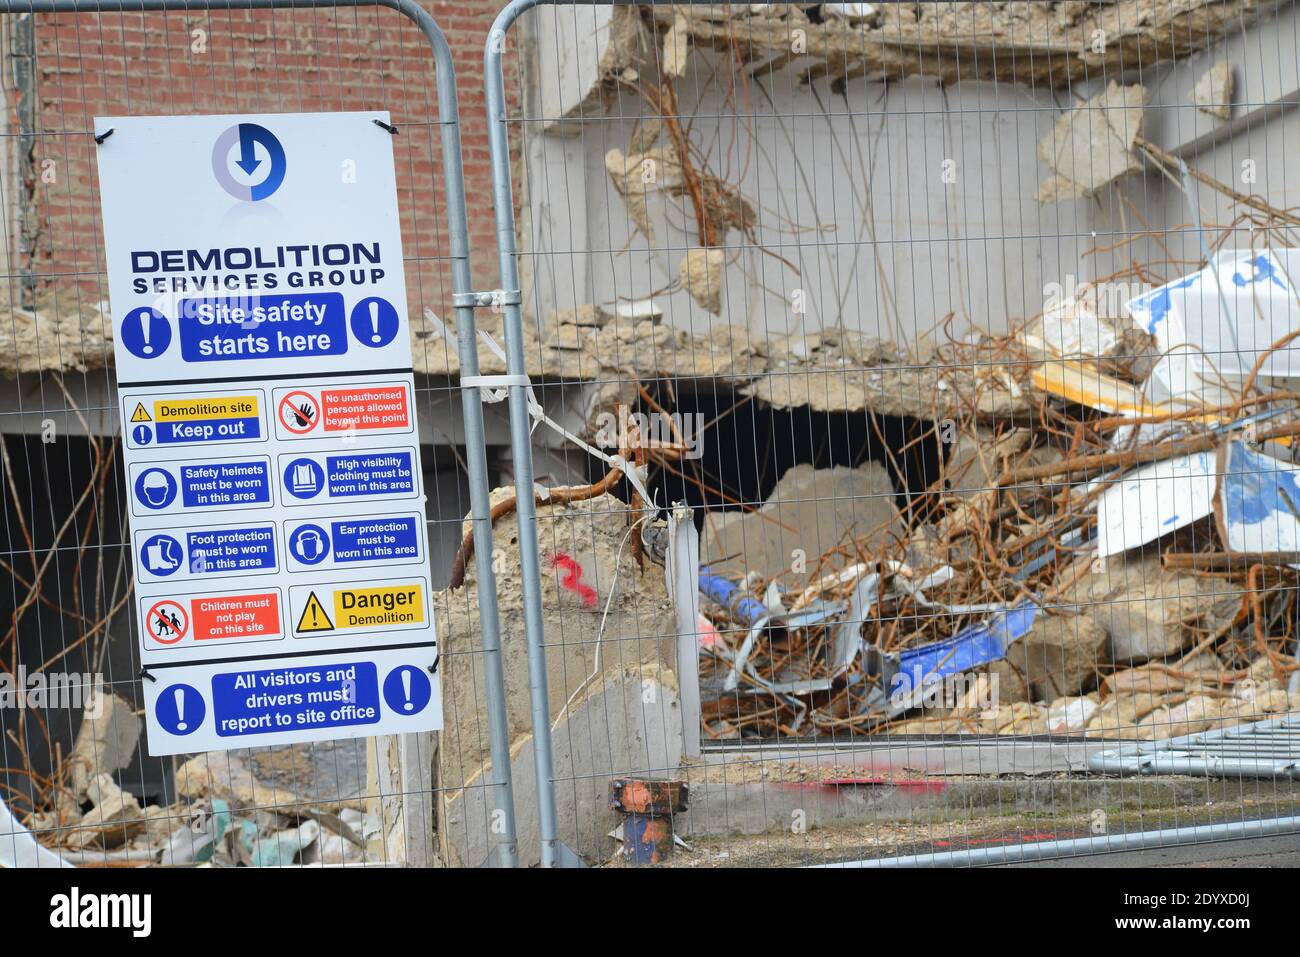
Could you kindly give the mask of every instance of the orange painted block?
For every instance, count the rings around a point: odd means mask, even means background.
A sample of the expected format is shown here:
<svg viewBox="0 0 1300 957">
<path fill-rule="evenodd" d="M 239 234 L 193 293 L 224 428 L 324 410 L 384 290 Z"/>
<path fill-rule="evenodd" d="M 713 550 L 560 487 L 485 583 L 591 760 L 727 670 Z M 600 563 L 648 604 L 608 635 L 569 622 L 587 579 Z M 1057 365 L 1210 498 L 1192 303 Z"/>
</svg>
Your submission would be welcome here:
<svg viewBox="0 0 1300 957">
<path fill-rule="evenodd" d="M 411 419 L 408 391 L 404 385 L 386 385 L 343 389 L 322 389 L 321 394 L 323 428 L 325 432 L 356 431 L 397 428 L 409 428 Z"/>
<path fill-rule="evenodd" d="M 281 622 L 278 592 L 240 595 L 226 595 L 193 598 L 191 602 L 194 636 L 195 641 L 212 640 L 243 640 L 281 637 Z"/>
</svg>

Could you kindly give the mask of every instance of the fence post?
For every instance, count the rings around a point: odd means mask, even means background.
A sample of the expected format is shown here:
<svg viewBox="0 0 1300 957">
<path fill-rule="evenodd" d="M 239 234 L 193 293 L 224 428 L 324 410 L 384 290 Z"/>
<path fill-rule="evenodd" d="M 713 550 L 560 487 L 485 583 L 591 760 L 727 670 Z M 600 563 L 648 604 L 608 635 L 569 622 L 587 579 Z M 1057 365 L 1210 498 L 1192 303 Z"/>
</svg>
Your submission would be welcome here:
<svg viewBox="0 0 1300 957">
<path fill-rule="evenodd" d="M 541 865 L 545 867 L 576 865 L 579 859 L 558 839 L 553 776 L 553 754 L 545 652 L 528 399 L 528 385 L 509 385 L 509 421 L 514 461 L 522 591 L 525 619 Z M 485 56 L 485 88 L 500 278 L 504 296 L 503 317 L 508 376 L 513 379 L 527 376 L 523 342 L 520 285 L 516 258 L 515 223 L 510 172 L 502 55 L 506 32 L 520 12 L 535 5 L 536 0 L 515 0 L 500 13 L 487 40 Z"/>
</svg>

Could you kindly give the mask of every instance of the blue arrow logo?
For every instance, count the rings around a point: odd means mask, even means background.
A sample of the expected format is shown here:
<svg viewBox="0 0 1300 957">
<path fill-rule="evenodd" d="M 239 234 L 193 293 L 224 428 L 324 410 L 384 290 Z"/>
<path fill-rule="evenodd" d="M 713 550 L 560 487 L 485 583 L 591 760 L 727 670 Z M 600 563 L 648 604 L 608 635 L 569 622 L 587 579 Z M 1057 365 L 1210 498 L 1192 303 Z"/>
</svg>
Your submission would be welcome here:
<svg viewBox="0 0 1300 957">
<path fill-rule="evenodd" d="M 254 130 L 264 129 L 250 124 L 239 124 L 239 139 L 241 152 L 240 159 L 235 162 L 241 169 L 251 177 L 254 172 L 262 162 L 256 158 L 254 147 L 256 140 Z"/>
<path fill-rule="evenodd" d="M 212 163 L 214 175 L 223 189 L 239 200 L 256 201 L 268 198 L 283 184 L 287 168 L 286 154 L 280 142 L 270 130 L 257 124 L 241 123 L 226 129 L 218 138 L 213 148 Z M 233 164 L 251 179 L 263 166 L 264 161 L 256 155 L 259 144 L 269 158 L 269 168 L 264 179 L 250 185 L 239 181 L 231 171 L 229 157 L 237 145 L 239 153 Z"/>
</svg>

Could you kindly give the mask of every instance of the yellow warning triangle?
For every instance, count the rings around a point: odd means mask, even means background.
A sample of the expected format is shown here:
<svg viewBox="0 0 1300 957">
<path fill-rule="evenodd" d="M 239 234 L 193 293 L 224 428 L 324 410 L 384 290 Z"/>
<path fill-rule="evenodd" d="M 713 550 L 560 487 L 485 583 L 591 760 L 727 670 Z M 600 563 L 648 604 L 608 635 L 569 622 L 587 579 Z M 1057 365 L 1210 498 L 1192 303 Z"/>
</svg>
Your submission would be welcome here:
<svg viewBox="0 0 1300 957">
<path fill-rule="evenodd" d="M 136 408 L 132 415 L 130 421 L 133 423 L 146 422 L 153 421 L 142 403 L 137 403 Z"/>
<path fill-rule="evenodd" d="M 295 630 L 300 633 L 334 631 L 335 627 L 318 597 L 313 590 L 309 596 L 308 600 Z"/>
</svg>

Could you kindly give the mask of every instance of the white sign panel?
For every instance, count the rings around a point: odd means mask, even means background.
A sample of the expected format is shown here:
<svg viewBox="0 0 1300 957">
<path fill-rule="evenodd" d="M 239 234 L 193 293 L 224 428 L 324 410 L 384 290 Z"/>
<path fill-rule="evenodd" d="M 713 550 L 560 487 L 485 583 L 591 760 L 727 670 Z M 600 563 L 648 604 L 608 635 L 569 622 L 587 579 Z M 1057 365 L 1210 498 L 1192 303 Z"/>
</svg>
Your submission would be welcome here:
<svg viewBox="0 0 1300 957">
<path fill-rule="evenodd" d="M 441 708 L 406 299 L 389 118 L 386 112 L 233 116 L 100 118 L 99 169 L 118 379 L 150 755 L 439 729 Z"/>
</svg>

